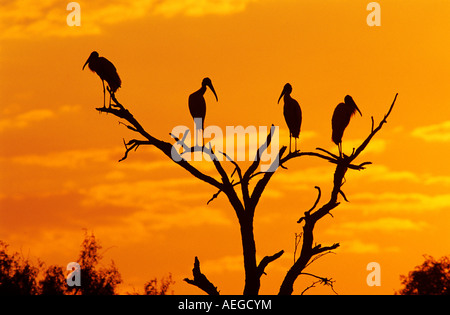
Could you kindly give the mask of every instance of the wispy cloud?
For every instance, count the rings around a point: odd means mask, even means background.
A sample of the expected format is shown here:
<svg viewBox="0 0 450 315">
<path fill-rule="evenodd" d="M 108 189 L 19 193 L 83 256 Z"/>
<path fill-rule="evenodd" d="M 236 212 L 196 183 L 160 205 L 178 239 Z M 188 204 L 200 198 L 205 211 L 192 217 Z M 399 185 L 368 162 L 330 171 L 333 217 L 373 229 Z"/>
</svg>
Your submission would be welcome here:
<svg viewBox="0 0 450 315">
<path fill-rule="evenodd" d="M 145 209 L 153 209 L 158 205 L 167 205 L 169 201 L 174 205 L 185 205 L 194 200 L 202 200 L 205 202 L 211 197 L 211 193 L 202 189 L 195 189 L 195 186 L 199 184 L 198 180 L 194 178 L 179 178 L 177 179 L 145 180 L 132 182 L 109 183 L 97 185 L 87 189 L 83 192 L 86 197 L 85 203 L 91 205 L 103 205 L 107 204 L 116 206 L 127 207 L 132 206 Z"/>
<path fill-rule="evenodd" d="M 257 0 L 167 0 L 158 2 L 153 11 L 156 14 L 161 14 L 170 17 L 180 13 L 189 16 L 201 16 L 211 14 L 219 14 L 217 15 L 231 14 L 243 11 L 250 2 L 254 2 Z"/>
<path fill-rule="evenodd" d="M 399 212 L 418 213 L 441 210 L 450 208 L 450 194 L 440 194 L 430 195 L 419 193 L 357 193 L 352 195 L 351 200 L 353 202 L 345 204 L 345 209 L 356 210 L 363 210 L 369 213 L 382 212 Z"/>
<path fill-rule="evenodd" d="M 339 248 L 335 251 L 341 252 L 357 254 L 377 254 L 381 252 L 399 252 L 401 249 L 395 246 L 383 247 L 375 243 L 364 242 L 360 240 L 352 240 L 350 241 L 341 242 Z"/>
<path fill-rule="evenodd" d="M 117 148 L 115 149 L 102 149 L 80 150 L 74 150 L 51 153 L 43 155 L 25 155 L 12 158 L 13 162 L 18 164 L 35 166 L 53 168 L 65 168 L 74 169 L 94 163 L 105 163 L 114 161 L 114 157 L 118 156 L 124 149 Z"/>
<path fill-rule="evenodd" d="M 428 142 L 450 142 L 450 120 L 448 120 L 440 123 L 427 126 L 418 127 L 411 132 L 412 136 L 416 137 Z"/>
<path fill-rule="evenodd" d="M 333 184 L 333 179 L 334 167 L 330 165 L 306 168 L 302 170 L 298 170 L 286 172 L 281 172 L 272 180 L 280 185 L 284 185 L 283 188 L 291 190 L 292 189 L 298 190 L 311 189 L 316 185 L 329 184 Z M 416 183 L 429 178 L 426 176 L 420 176 L 412 172 L 405 170 L 393 170 L 386 166 L 382 165 L 368 165 L 365 171 L 357 172 L 353 172 L 349 173 L 348 177 L 352 181 L 366 180 L 372 182 L 389 181 L 387 182 L 398 181 L 404 181 Z"/>
<path fill-rule="evenodd" d="M 388 233 L 402 231 L 420 231 L 429 226 L 425 221 L 415 221 L 408 219 L 403 218 L 387 217 L 383 217 L 377 219 L 368 221 L 350 222 L 345 222 L 332 228 L 327 230 L 327 233 L 332 234 L 343 234 L 350 235 L 356 232 L 379 232 Z"/>
<path fill-rule="evenodd" d="M 138 229 L 156 231 L 185 228 L 189 228 L 206 225 L 219 226 L 229 226 L 233 224 L 229 218 L 225 216 L 223 211 L 219 208 L 214 208 L 206 206 L 196 206 L 192 207 L 185 207 L 181 208 L 177 207 L 173 207 L 164 212 L 147 209 L 134 213 L 130 216 L 122 220 L 122 224 L 126 226 L 131 226 L 138 227 Z"/>
<path fill-rule="evenodd" d="M 4 118 L 0 120 L 0 132 L 10 129 L 22 129 L 39 122 L 54 118 L 61 114 L 70 113 L 78 110 L 80 108 L 77 106 L 64 105 L 55 110 L 47 109 L 43 108 L 39 109 L 35 109 L 15 115 L 15 116 Z"/>
<path fill-rule="evenodd" d="M 351 174 L 352 178 L 359 179 L 366 179 L 373 182 L 386 181 L 406 181 L 411 182 L 418 183 L 421 179 L 419 175 L 407 170 L 393 170 L 388 167 L 384 165 L 369 165 L 365 171 L 359 172 L 355 172 Z"/>
<path fill-rule="evenodd" d="M 257 0 L 148 0 L 126 1 L 122 0 L 112 1 L 101 0 L 97 1 L 76 1 L 80 4 L 81 26 L 68 26 L 65 19 L 69 13 L 66 6 L 70 2 L 63 2 L 55 0 L 36 1 L 28 0 L 20 1 L 0 1 L 0 38 L 17 38 L 59 36 L 76 36 L 102 33 L 103 26 L 147 17 L 152 15 L 157 16 L 172 17 L 176 15 L 182 15 L 195 17 L 213 14 L 218 15 L 231 14 L 243 11 L 250 3 Z"/>
<path fill-rule="evenodd" d="M 0 120 L 0 132 L 1 132 L 7 129 L 11 129 L 24 128 L 28 126 L 33 123 L 45 120 L 51 118 L 55 116 L 54 112 L 48 109 L 36 109 L 17 115 L 13 117 Z"/>
<path fill-rule="evenodd" d="M 206 260 L 201 262 L 202 266 L 200 267 L 208 274 L 228 272 L 241 272 L 243 267 L 243 259 L 242 255 L 236 255 L 232 256 L 228 255 L 217 259 Z"/>
<path fill-rule="evenodd" d="M 386 139 L 376 138 L 371 140 L 371 141 L 365 149 L 361 154 L 362 157 L 366 154 L 371 153 L 379 154 L 382 153 L 386 150 L 387 144 Z M 352 150 L 357 148 L 363 143 L 365 139 L 347 139 L 342 141 L 343 152 L 348 155 L 352 154 Z M 333 145 L 327 149 L 331 152 L 335 151 L 337 155 L 338 154 L 336 145 Z"/>
</svg>

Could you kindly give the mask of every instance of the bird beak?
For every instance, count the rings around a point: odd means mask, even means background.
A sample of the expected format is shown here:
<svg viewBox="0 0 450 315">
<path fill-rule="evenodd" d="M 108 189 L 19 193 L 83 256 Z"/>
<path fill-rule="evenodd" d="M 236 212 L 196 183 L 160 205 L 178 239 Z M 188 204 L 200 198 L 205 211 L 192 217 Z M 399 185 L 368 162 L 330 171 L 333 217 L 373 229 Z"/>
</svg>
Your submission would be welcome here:
<svg viewBox="0 0 450 315">
<path fill-rule="evenodd" d="M 284 88 L 279 98 L 277 103 L 279 104 L 279 103 L 281 99 L 284 95 L 286 91 Z"/>
<path fill-rule="evenodd" d="M 362 118 L 362 113 L 361 112 L 355 103 L 355 106 L 357 110 L 361 116 Z"/>
<path fill-rule="evenodd" d="M 90 59 L 90 57 L 89 57 L 83 66 L 82 70 L 84 70 L 85 66 L 89 63 Z"/>
<path fill-rule="evenodd" d="M 215 96 L 217 102 L 218 100 L 218 98 L 214 88 L 212 84 L 211 82 L 211 84 L 207 84 L 208 86 L 211 90 Z"/>
</svg>

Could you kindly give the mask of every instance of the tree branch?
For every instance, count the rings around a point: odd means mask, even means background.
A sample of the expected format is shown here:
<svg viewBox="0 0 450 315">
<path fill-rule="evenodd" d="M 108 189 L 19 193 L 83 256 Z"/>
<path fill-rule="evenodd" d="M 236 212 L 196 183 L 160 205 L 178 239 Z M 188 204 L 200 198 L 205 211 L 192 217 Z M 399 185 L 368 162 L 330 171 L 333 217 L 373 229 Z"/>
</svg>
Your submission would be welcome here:
<svg viewBox="0 0 450 315">
<path fill-rule="evenodd" d="M 265 272 L 264 271 L 268 264 L 272 262 L 282 256 L 284 252 L 282 249 L 281 251 L 271 256 L 266 256 L 262 259 L 257 268 L 257 274 L 260 278 Z"/>
<path fill-rule="evenodd" d="M 316 286 L 314 285 L 320 283 L 321 284 L 325 286 L 330 286 L 331 289 L 336 295 L 337 293 L 334 289 L 333 285 L 335 281 L 331 278 L 321 277 L 313 274 L 307 273 L 301 273 L 302 275 L 306 275 L 311 276 L 320 280 L 314 282 L 309 286 L 302 291 L 301 294 L 302 295 L 308 290 Z"/>
<path fill-rule="evenodd" d="M 199 257 L 195 257 L 194 266 L 193 270 L 192 270 L 194 278 L 193 280 L 186 278 L 185 277 L 184 281 L 192 285 L 196 286 L 205 292 L 210 295 L 219 295 L 219 292 L 215 286 L 209 281 L 205 275 L 201 273 L 200 268 L 200 264 L 198 258 Z"/>
<path fill-rule="evenodd" d="M 199 179 L 215 187 L 220 190 L 224 185 L 212 177 L 205 174 L 198 170 L 184 159 L 176 152 L 174 152 L 172 144 L 158 139 L 149 134 L 123 105 L 117 100 L 114 94 L 111 94 L 111 97 L 114 102 L 110 108 L 100 107 L 102 108 L 97 108 L 98 111 L 112 114 L 127 121 L 132 127 L 131 129 L 141 134 L 148 141 L 138 140 L 133 140 L 131 145 L 136 144 L 135 148 L 140 144 L 153 145 L 161 151 L 174 162 L 182 167 L 194 176 Z M 127 147 L 124 158 L 122 160 L 127 157 L 129 151 Z"/>
</svg>

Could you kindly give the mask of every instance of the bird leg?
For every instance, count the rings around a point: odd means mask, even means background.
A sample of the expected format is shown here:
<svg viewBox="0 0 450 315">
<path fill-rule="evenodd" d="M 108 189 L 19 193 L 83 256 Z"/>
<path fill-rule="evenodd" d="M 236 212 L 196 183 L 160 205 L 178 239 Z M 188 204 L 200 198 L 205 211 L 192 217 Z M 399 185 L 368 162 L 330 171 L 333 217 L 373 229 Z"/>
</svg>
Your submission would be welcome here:
<svg viewBox="0 0 450 315">
<path fill-rule="evenodd" d="M 339 155 L 340 158 L 342 158 L 342 143 L 341 141 L 338 145 Z"/>
<path fill-rule="evenodd" d="M 290 140 L 289 153 L 291 153 L 291 140 L 292 136 L 290 132 Z"/>
<path fill-rule="evenodd" d="M 104 98 L 103 102 L 104 100 L 103 104 L 103 108 L 106 108 L 105 103 L 105 89 L 104 80 L 102 80 L 103 90 Z"/>
<path fill-rule="evenodd" d="M 193 147 L 197 147 L 199 146 L 198 143 L 199 143 L 198 138 L 199 129 L 196 128 L 195 135 L 195 146 Z"/>
<path fill-rule="evenodd" d="M 204 148 L 204 132 L 203 131 L 205 130 L 202 129 L 202 135 L 201 133 L 202 139 L 202 151 Z"/>
</svg>

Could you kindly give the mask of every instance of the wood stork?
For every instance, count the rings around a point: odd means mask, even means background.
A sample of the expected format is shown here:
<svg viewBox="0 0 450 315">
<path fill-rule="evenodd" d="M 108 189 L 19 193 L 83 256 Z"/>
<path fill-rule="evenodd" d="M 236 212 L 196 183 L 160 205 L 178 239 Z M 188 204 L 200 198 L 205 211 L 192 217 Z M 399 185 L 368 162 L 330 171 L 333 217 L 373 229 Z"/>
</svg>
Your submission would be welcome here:
<svg viewBox="0 0 450 315">
<path fill-rule="evenodd" d="M 195 124 L 195 136 L 196 146 L 198 143 L 198 130 L 202 130 L 202 147 L 203 145 L 203 138 L 204 122 L 206 114 L 206 103 L 204 97 L 204 93 L 206 92 L 206 88 L 209 87 L 213 93 L 218 102 L 218 98 L 210 78 L 207 77 L 203 79 L 202 84 L 200 89 L 190 95 L 188 99 L 188 104 L 191 116 L 193 117 Z"/>
<path fill-rule="evenodd" d="M 285 120 L 289 129 L 290 143 L 289 149 L 291 153 L 291 140 L 293 136 L 295 139 L 295 151 L 297 151 L 297 140 L 299 136 L 302 120 L 302 112 L 298 102 L 290 96 L 292 90 L 292 86 L 288 83 L 286 83 L 278 100 L 278 104 L 281 99 L 284 95 L 284 108 L 283 112 L 284 114 Z"/>
<path fill-rule="evenodd" d="M 83 71 L 87 63 L 90 70 L 96 73 L 101 78 L 103 86 L 104 100 L 103 106 L 105 109 L 105 86 L 104 81 L 106 81 L 109 87 L 108 90 L 110 92 L 109 107 L 111 106 L 111 94 L 116 93 L 117 89 L 121 87 L 121 80 L 114 65 L 107 59 L 103 57 L 99 57 L 99 52 L 93 51 L 83 66 Z"/>
<path fill-rule="evenodd" d="M 335 109 L 332 118 L 332 141 L 338 146 L 340 157 L 342 157 L 342 139 L 344 131 L 348 125 L 352 116 L 358 111 L 362 117 L 362 114 L 351 96 L 347 95 L 344 99 L 344 103 L 338 104 Z"/>
</svg>

